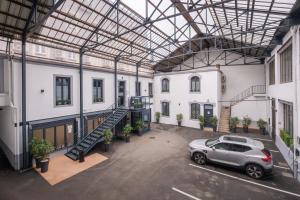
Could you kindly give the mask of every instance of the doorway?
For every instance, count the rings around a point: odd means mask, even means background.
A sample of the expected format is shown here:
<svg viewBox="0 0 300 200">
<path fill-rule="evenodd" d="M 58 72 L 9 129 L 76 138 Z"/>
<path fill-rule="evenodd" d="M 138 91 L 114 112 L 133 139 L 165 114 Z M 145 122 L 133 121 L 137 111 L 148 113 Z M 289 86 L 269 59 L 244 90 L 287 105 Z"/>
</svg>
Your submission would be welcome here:
<svg viewBox="0 0 300 200">
<path fill-rule="evenodd" d="M 126 87 L 126 82 L 124 81 L 119 81 L 118 92 L 118 106 L 125 106 L 125 101 L 126 93 L 125 95 Z"/>
<path fill-rule="evenodd" d="M 204 126 L 207 127 L 212 127 L 210 122 L 210 118 L 213 117 L 213 105 L 209 104 L 204 104 Z"/>
<path fill-rule="evenodd" d="M 275 99 L 272 99 L 271 105 L 272 115 L 272 125 L 271 129 L 273 130 L 271 130 L 272 138 L 275 142 L 276 138 L 276 103 Z"/>
</svg>

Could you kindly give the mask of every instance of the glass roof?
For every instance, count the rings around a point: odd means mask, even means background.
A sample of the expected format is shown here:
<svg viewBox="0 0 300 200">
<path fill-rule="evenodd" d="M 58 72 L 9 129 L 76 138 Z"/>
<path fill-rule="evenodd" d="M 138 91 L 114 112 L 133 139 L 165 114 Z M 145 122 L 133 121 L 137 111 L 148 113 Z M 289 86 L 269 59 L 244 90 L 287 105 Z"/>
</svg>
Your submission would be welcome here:
<svg viewBox="0 0 300 200">
<path fill-rule="evenodd" d="M 35 30 L 28 40 L 32 42 L 66 50 L 78 51 L 82 49 L 87 53 L 100 55 L 104 58 L 112 60 L 116 58 L 132 64 L 140 63 L 150 68 L 168 59 L 169 63 L 175 65 L 196 52 L 208 47 L 222 43 L 217 48 L 234 49 L 240 48 L 241 53 L 256 57 L 265 57 L 265 51 L 272 48 L 274 36 L 283 21 L 289 14 L 296 0 L 138 0 L 55 0 L 60 5 L 51 12 L 52 0 L 38 0 L 37 11 L 37 19 L 47 17 L 38 30 Z M 0 35 L 20 39 L 33 6 L 31 1 L 1 0 L 0 23 L 1 30 Z M 34 18 L 28 24 L 34 24 Z"/>
</svg>

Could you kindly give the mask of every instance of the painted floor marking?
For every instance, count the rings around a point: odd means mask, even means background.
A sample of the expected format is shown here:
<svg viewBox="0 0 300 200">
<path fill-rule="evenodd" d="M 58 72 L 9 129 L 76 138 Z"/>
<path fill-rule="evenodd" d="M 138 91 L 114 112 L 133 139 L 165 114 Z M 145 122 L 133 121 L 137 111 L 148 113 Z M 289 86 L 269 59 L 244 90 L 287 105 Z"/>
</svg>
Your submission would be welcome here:
<svg viewBox="0 0 300 200">
<path fill-rule="evenodd" d="M 182 191 L 174 187 L 172 187 L 172 190 L 177 192 L 192 199 L 197 200 L 201 200 L 201 199 L 196 197 L 192 195 Z"/>
<path fill-rule="evenodd" d="M 220 172 L 209 169 L 192 164 L 189 164 L 190 166 L 201 169 L 218 174 L 234 179 L 249 183 L 255 185 L 270 189 L 276 191 L 291 195 L 298 197 L 300 197 L 300 194 L 295 193 L 284 190 L 279 189 L 274 187 L 267 186 L 262 184 L 251 181 L 245 179 L 230 175 Z"/>
<path fill-rule="evenodd" d="M 285 167 L 276 165 L 273 165 L 274 167 L 279 168 L 291 170 L 289 167 Z"/>
</svg>

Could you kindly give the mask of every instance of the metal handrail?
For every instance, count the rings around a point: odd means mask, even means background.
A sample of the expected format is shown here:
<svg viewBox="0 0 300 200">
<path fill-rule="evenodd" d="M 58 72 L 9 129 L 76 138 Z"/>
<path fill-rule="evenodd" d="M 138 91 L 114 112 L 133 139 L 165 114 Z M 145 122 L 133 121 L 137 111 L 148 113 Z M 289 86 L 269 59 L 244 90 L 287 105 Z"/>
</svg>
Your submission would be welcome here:
<svg viewBox="0 0 300 200">
<path fill-rule="evenodd" d="M 231 103 L 229 104 L 232 106 L 238 103 L 255 94 L 265 94 L 266 92 L 266 86 L 264 85 L 254 85 L 252 86 L 251 86 L 240 93 L 230 100 Z"/>
</svg>

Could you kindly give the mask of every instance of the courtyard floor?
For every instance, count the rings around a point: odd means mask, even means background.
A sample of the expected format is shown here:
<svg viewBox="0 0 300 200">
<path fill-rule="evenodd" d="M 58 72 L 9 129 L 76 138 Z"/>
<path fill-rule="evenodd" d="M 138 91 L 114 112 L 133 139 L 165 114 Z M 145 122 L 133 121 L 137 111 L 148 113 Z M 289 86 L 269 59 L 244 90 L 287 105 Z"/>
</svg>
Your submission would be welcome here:
<svg viewBox="0 0 300 200">
<path fill-rule="evenodd" d="M 261 180 L 254 180 L 248 177 L 240 171 L 212 164 L 201 166 L 194 164 L 190 159 L 187 150 L 188 142 L 198 138 L 208 138 L 218 136 L 218 134 L 209 132 L 202 132 L 196 129 L 166 125 L 152 124 L 152 130 L 142 136 L 132 136 L 130 144 L 120 140 L 114 141 L 110 152 L 106 153 L 102 152 L 101 147 L 97 147 L 92 151 L 103 154 L 109 159 L 54 186 L 49 185 L 38 173 L 32 170 L 23 173 L 15 172 L 9 169 L 0 171 L 0 200 L 25 200 L 40 199 L 49 200 L 57 199 L 62 200 L 66 199 L 79 200 L 118 200 L 187 200 L 192 199 L 196 200 L 217 199 L 251 199 L 255 200 L 276 199 L 285 200 L 300 199 L 300 184 L 294 179 L 283 158 L 269 136 L 264 136 L 257 134 L 246 134 L 247 136 L 260 139 L 268 149 L 272 150 L 275 164 L 274 171 L 272 175 Z"/>
</svg>

